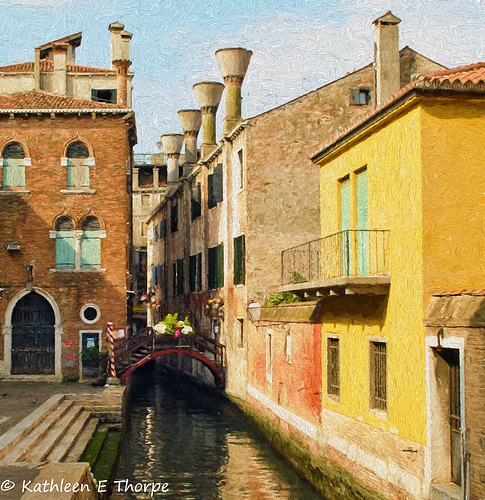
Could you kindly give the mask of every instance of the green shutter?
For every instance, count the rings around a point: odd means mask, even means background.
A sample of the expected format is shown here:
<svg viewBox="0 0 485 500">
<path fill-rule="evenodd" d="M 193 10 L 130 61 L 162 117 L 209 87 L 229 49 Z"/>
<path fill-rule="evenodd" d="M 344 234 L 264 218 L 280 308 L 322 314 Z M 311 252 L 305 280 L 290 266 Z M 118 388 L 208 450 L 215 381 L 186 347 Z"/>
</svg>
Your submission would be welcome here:
<svg viewBox="0 0 485 500">
<path fill-rule="evenodd" d="M 244 235 L 234 238 L 234 284 L 245 284 L 245 239 Z"/>
<path fill-rule="evenodd" d="M 196 290 L 196 283 L 197 261 L 197 257 L 196 255 L 193 255 L 189 256 L 189 288 L 190 292 L 195 292 Z"/>
<path fill-rule="evenodd" d="M 351 268 L 351 239 L 349 230 L 350 228 L 350 179 L 348 178 L 341 181 L 340 187 L 341 205 L 341 230 L 343 231 L 342 238 L 342 276 L 349 276 Z"/>
<path fill-rule="evenodd" d="M 217 288 L 222 288 L 224 285 L 224 248 L 222 243 L 217 246 Z"/>
<path fill-rule="evenodd" d="M 213 191 L 214 199 L 215 203 L 221 202 L 223 199 L 223 175 L 222 164 L 218 164 L 214 167 L 213 176 Z"/>
<path fill-rule="evenodd" d="M 209 174 L 207 178 L 208 182 L 208 209 L 212 208 L 216 206 L 216 204 L 214 196 L 214 176 L 213 174 Z"/>
<path fill-rule="evenodd" d="M 25 187 L 25 168 L 23 159 L 4 159 L 3 177 L 4 187 Z"/>
<path fill-rule="evenodd" d="M 357 240 L 358 271 L 357 271 L 359 276 L 366 276 L 369 271 L 369 233 L 365 231 L 368 227 L 368 193 L 367 170 L 363 170 L 357 174 Z"/>
<path fill-rule="evenodd" d="M 81 269 L 94 268 L 100 268 L 101 266 L 100 256 L 101 250 L 101 241 L 99 237 L 99 231 L 84 231 L 82 236 L 81 247 Z"/>
<path fill-rule="evenodd" d="M 213 247 L 208 249 L 208 288 L 211 290 L 217 288 L 217 257 L 218 247 Z"/>
<path fill-rule="evenodd" d="M 79 167 L 79 173 L 81 177 L 80 181 L 81 179 L 80 187 L 85 188 L 89 188 L 89 183 L 90 179 L 89 176 L 90 172 L 89 168 L 88 159 L 86 159 L 82 161 L 82 166 Z"/>
<path fill-rule="evenodd" d="M 55 269 L 65 269 L 74 268 L 75 256 L 75 241 L 74 236 L 72 231 L 56 231 L 56 260 Z"/>
</svg>

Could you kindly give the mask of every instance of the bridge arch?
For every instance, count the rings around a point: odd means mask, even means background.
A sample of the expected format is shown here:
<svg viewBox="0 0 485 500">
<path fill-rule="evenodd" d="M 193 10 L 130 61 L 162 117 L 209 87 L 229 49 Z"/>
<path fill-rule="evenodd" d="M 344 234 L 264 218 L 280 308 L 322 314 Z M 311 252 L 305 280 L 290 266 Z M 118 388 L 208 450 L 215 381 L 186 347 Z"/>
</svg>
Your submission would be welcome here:
<svg viewBox="0 0 485 500">
<path fill-rule="evenodd" d="M 171 354 L 180 354 L 192 357 L 202 362 L 210 371 L 213 375 L 218 388 L 223 389 L 225 381 L 224 372 L 214 361 L 210 360 L 200 353 L 189 348 L 185 349 L 180 347 L 172 348 L 157 350 L 146 356 L 136 363 L 128 367 L 124 373 L 120 376 L 120 382 L 122 383 L 126 380 L 139 368 L 148 362 L 153 360 L 159 357 Z"/>
</svg>

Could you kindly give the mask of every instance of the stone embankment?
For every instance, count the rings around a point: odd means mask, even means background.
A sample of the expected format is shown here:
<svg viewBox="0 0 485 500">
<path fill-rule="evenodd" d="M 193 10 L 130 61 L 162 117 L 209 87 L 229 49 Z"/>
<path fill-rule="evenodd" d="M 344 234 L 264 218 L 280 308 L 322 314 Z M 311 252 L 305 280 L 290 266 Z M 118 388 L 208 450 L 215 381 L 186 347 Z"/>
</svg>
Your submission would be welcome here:
<svg viewBox="0 0 485 500">
<path fill-rule="evenodd" d="M 87 500 L 98 499 L 108 481 L 95 481 L 89 463 L 79 463 L 97 432 L 100 425 L 119 424 L 122 420 L 124 387 L 93 388 L 61 384 L 39 384 L 37 390 L 26 395 L 26 387 L 38 385 L 30 383 L 24 386 L 19 382 L 0 382 L 0 431 L 5 431 L 0 437 L 0 499 L 21 500 L 47 499 L 70 500 Z"/>
</svg>

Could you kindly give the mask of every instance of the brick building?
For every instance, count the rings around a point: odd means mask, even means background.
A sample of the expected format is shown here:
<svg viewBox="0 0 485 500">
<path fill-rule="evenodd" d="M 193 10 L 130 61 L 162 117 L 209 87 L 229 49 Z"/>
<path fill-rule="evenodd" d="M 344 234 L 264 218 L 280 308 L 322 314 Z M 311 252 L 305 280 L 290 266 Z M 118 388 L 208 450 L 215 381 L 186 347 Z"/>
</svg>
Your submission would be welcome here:
<svg viewBox="0 0 485 500">
<path fill-rule="evenodd" d="M 36 89 L 0 97 L 0 153 L 2 163 L 0 197 L 0 232 L 2 239 L 0 247 L 0 321 L 2 326 L 0 342 L 0 375 L 5 376 L 39 376 L 58 379 L 79 379 L 83 373 L 81 351 L 91 347 L 105 348 L 104 330 L 108 321 L 112 321 L 117 329 L 127 329 L 126 291 L 130 289 L 129 276 L 129 261 L 131 210 L 129 193 L 131 178 L 132 147 L 136 142 L 134 114 L 130 108 L 119 104 L 102 102 Z M 130 61 L 122 61 L 126 68 Z"/>
</svg>

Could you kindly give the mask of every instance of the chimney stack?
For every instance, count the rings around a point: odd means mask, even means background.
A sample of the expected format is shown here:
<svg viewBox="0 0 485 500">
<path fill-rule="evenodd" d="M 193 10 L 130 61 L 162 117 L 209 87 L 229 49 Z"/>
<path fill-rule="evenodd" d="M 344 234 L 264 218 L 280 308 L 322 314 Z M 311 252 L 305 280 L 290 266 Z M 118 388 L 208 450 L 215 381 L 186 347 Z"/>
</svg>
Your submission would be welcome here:
<svg viewBox="0 0 485 500">
<path fill-rule="evenodd" d="M 178 113 L 181 124 L 184 132 L 185 142 L 185 159 L 184 176 L 189 176 L 194 164 L 197 163 L 197 138 L 201 125 L 201 110 L 180 110 Z"/>
<path fill-rule="evenodd" d="M 70 46 L 66 43 L 56 43 L 52 45 L 53 63 L 53 92 L 61 94 L 67 94 L 67 53 Z"/>
<path fill-rule="evenodd" d="M 398 26 L 401 21 L 389 11 L 379 18 L 373 21 L 375 28 L 375 65 L 376 87 L 376 99 L 377 105 L 380 105 L 392 96 L 396 92 L 400 89 L 400 68 L 399 45 L 399 30 Z"/>
<path fill-rule="evenodd" d="M 242 120 L 241 113 L 241 87 L 253 52 L 242 48 L 227 48 L 216 51 L 216 56 L 226 89 L 226 115 L 223 121 L 223 133 L 227 134 Z"/>
<path fill-rule="evenodd" d="M 202 140 L 201 153 L 202 157 L 205 157 L 207 153 L 211 151 L 216 144 L 216 114 L 222 95 L 224 88 L 224 84 L 217 82 L 201 82 L 194 85 L 193 88 L 201 110 L 202 132 Z"/>
<path fill-rule="evenodd" d="M 128 87 L 129 83 L 128 70 L 131 64 L 129 57 L 129 44 L 132 38 L 132 34 L 124 30 L 124 25 L 117 22 L 109 25 L 109 29 L 111 36 L 111 63 L 112 69 L 115 69 L 117 73 L 117 103 L 124 107 L 127 107 L 131 105 L 131 101 Z"/>
<path fill-rule="evenodd" d="M 164 151 L 167 156 L 167 183 L 173 183 L 177 182 L 179 178 L 179 174 L 178 170 L 179 166 L 179 161 L 180 153 L 184 139 L 184 136 L 180 134 L 169 134 L 161 136 L 161 140 Z"/>
</svg>

